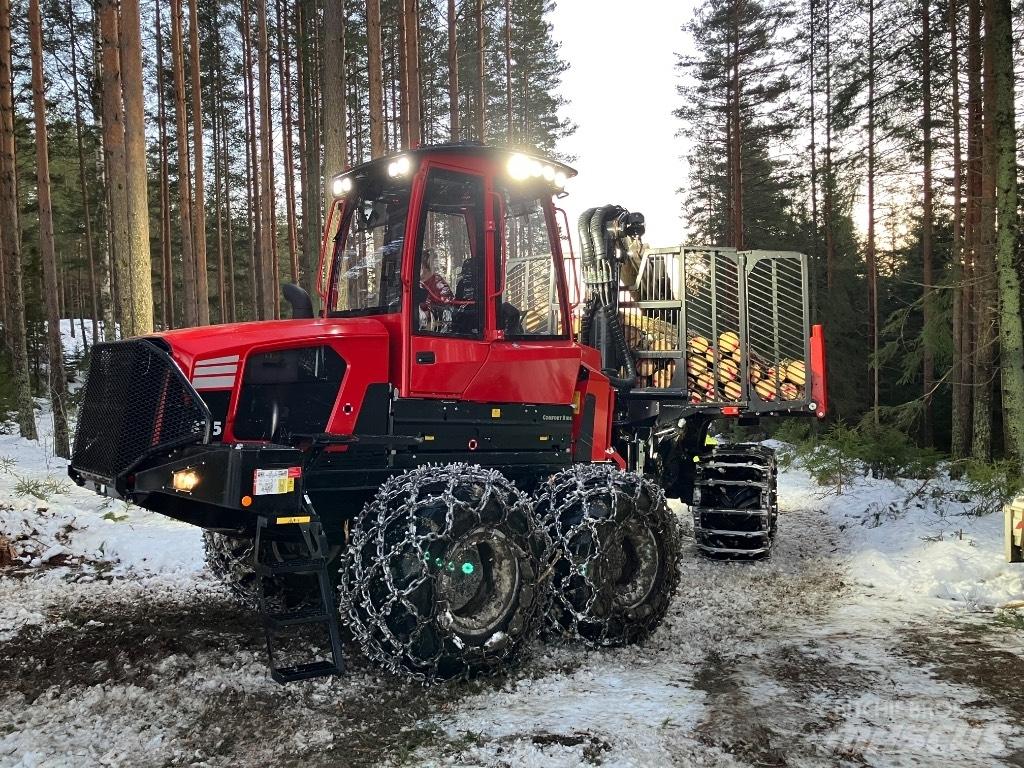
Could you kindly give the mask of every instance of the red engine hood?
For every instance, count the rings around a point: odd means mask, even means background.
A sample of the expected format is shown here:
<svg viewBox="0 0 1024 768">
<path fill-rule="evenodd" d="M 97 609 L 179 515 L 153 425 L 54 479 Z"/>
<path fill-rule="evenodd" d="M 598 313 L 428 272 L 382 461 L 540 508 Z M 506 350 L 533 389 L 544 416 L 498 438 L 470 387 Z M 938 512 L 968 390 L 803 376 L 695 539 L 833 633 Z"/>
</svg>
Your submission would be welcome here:
<svg viewBox="0 0 1024 768">
<path fill-rule="evenodd" d="M 272 321 L 259 321 L 192 328 L 153 334 L 153 337 L 165 340 L 171 347 L 171 355 L 188 376 L 197 360 L 238 354 L 241 360 L 252 348 L 292 347 L 306 343 L 315 344 L 350 338 L 387 338 L 388 334 L 384 325 L 373 318 L 322 318 Z"/>
</svg>

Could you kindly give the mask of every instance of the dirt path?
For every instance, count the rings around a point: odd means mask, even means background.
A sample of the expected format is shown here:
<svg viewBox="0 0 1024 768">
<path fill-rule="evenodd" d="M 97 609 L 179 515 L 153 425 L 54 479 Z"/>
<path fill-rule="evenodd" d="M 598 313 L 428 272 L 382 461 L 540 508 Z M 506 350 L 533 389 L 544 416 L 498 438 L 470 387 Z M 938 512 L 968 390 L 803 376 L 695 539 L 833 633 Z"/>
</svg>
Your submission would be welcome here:
<svg viewBox="0 0 1024 768">
<path fill-rule="evenodd" d="M 530 662 L 507 679 L 450 687 L 419 688 L 369 668 L 353 653 L 343 678 L 282 687 L 268 681 L 259 627 L 204 580 L 183 586 L 120 580 L 73 583 L 68 579 L 0 584 L 0 594 L 30 594 L 40 618 L 0 642 L 0 766 L 169 766 L 429 764 L 535 766 L 616 765 L 1024 765 L 1018 724 L 1024 714 L 1024 694 L 1013 675 L 1020 670 L 1020 633 L 974 615 L 907 614 L 896 604 L 846 584 L 841 537 L 821 512 L 805 508 L 782 517 L 778 550 L 770 561 L 748 564 L 715 563 L 686 550 L 679 595 L 665 624 L 644 647 L 593 653 L 569 646 L 539 647 Z"/>
</svg>

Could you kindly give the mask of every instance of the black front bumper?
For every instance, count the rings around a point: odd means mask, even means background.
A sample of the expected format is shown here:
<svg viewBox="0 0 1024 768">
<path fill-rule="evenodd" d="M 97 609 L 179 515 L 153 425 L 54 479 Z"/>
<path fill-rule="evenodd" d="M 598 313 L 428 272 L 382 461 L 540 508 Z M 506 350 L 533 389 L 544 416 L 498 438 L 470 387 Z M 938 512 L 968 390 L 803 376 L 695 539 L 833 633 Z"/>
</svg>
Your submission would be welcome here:
<svg viewBox="0 0 1024 768">
<path fill-rule="evenodd" d="M 72 466 L 68 473 L 76 483 L 108 497 L 120 499 L 188 523 L 210 529 L 252 532 L 257 516 L 287 516 L 300 513 L 303 490 L 303 454 L 299 450 L 282 446 L 213 444 L 183 447 L 165 456 L 150 458 L 115 485 L 101 478 L 80 473 Z M 174 489 L 174 474 L 192 471 L 199 479 L 191 491 Z M 283 476 L 288 481 L 269 491 L 267 477 L 274 479 Z M 257 484 L 257 472 L 263 481 Z"/>
<path fill-rule="evenodd" d="M 209 409 L 158 339 L 131 339 L 94 346 L 78 420 L 69 476 L 78 484 L 110 497 L 126 500 L 143 507 L 206 528 L 251 529 L 257 516 L 267 514 L 286 515 L 301 508 L 303 454 L 294 448 L 261 444 L 210 444 L 212 421 Z M 290 470 L 289 483 L 268 493 L 267 474 L 260 488 L 256 482 L 257 472 L 276 474 Z M 192 470 L 200 479 L 190 491 L 174 489 L 174 473 Z"/>
</svg>

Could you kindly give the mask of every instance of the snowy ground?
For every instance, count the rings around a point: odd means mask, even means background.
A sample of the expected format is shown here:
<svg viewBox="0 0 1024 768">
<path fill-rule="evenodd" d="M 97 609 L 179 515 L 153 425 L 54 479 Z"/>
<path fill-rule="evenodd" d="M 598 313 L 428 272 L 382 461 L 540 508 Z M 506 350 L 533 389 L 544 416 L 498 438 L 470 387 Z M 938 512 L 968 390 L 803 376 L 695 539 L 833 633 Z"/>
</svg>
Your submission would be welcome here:
<svg viewBox="0 0 1024 768">
<path fill-rule="evenodd" d="M 1002 606 L 1024 599 L 1024 568 L 1003 563 L 999 516 L 966 517 L 946 481 L 913 497 L 920 484 L 862 480 L 840 497 L 825 497 L 803 472 L 791 469 L 781 478 L 781 518 L 777 548 L 770 561 L 744 564 L 711 562 L 697 555 L 688 536 L 679 594 L 665 623 L 643 647 L 597 652 L 566 646 L 537 646 L 532 659 L 505 679 L 426 688 L 410 685 L 370 667 L 350 648 L 345 677 L 281 687 L 268 679 L 258 625 L 219 591 L 204 571 L 198 531 L 85 493 L 66 482 L 63 462 L 47 458 L 45 448 L 0 435 L 0 534 L 12 541 L 20 563 L 0 571 L 0 766 L 324 765 L 607 766 L 716 765 L 1024 765 L 1024 689 L 1020 679 L 1023 623 Z"/>
</svg>

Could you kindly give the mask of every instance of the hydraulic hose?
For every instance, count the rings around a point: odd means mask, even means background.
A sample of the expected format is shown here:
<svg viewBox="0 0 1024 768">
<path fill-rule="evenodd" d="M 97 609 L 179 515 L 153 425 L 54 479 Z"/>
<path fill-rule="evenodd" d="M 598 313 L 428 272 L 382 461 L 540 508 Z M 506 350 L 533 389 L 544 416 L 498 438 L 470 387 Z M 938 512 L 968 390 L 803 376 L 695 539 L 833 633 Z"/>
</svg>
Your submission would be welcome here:
<svg viewBox="0 0 1024 768">
<path fill-rule="evenodd" d="M 625 369 L 626 375 L 619 378 L 614 370 L 604 370 L 611 384 L 620 391 L 626 391 L 634 387 L 637 375 L 634 360 L 617 313 L 618 269 L 615 252 L 617 237 L 609 231 L 609 223 L 629 212 L 615 204 L 589 209 L 580 216 L 578 223 L 581 242 L 581 263 L 584 281 L 587 285 L 589 297 L 581 320 L 580 340 L 596 349 L 597 341 L 593 336 L 595 315 L 600 312 L 608 331 L 607 339 L 604 343 Z"/>
<path fill-rule="evenodd" d="M 581 268 L 584 281 L 589 287 L 592 283 L 596 275 L 594 244 L 590 229 L 590 220 L 595 210 L 591 207 L 582 213 L 578 221 L 578 228 L 581 244 Z"/>
<path fill-rule="evenodd" d="M 624 332 L 617 313 L 614 307 L 607 305 L 601 307 L 614 348 L 618 351 L 622 362 L 626 370 L 626 377 L 612 376 L 608 371 L 604 372 L 613 386 L 620 391 L 627 391 L 633 388 L 636 383 L 637 373 L 631 350 L 630 350 L 626 341 Z"/>
</svg>

